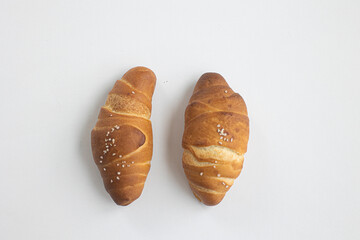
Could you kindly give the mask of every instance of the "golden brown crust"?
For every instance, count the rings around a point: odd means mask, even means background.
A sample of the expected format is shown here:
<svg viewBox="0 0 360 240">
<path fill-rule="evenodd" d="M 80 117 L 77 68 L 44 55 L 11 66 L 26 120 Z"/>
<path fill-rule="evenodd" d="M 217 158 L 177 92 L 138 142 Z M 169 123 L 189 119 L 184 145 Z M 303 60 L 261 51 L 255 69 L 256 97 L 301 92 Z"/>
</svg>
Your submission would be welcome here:
<svg viewBox="0 0 360 240">
<path fill-rule="evenodd" d="M 240 173 L 243 165 L 244 155 L 247 150 L 247 146 L 249 135 L 249 121 L 246 106 L 243 98 L 232 90 L 221 75 L 216 73 L 206 73 L 201 76 L 196 85 L 188 106 L 185 112 L 185 127 L 182 144 L 184 149 L 183 160 L 183 166 L 191 188 L 195 196 L 202 202 L 207 205 L 216 205 L 221 201 Z"/>
<path fill-rule="evenodd" d="M 97 122 L 91 134 L 91 140 L 93 156 L 94 160 L 97 165 L 102 177 L 106 189 L 116 204 L 120 205 L 127 205 L 134 201 L 141 195 L 146 178 L 149 171 L 153 145 L 152 136 L 152 127 L 149 119 L 151 114 L 151 101 L 155 86 L 156 80 L 155 74 L 151 70 L 144 67 L 136 67 L 131 69 L 119 80 L 115 84 L 109 94 L 105 104 L 100 111 Z"/>
</svg>

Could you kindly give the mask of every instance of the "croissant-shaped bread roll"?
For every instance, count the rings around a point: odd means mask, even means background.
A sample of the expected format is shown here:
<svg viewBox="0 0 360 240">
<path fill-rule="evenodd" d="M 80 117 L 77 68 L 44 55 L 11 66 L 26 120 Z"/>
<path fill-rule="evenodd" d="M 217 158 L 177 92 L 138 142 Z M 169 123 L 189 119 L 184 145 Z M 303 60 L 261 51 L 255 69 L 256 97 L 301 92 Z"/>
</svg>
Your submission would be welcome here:
<svg viewBox="0 0 360 240">
<path fill-rule="evenodd" d="M 243 164 L 244 156 L 247 150 L 247 146 L 249 135 L 249 122 L 246 105 L 242 97 L 231 89 L 225 80 L 220 74 L 214 73 L 206 73 L 201 76 L 196 85 L 192 96 L 185 112 L 185 128 L 182 143 L 184 149 L 183 158 L 183 167 L 190 186 L 196 198 L 207 205 L 217 205 L 223 198 L 241 172 Z"/>
<path fill-rule="evenodd" d="M 152 135 L 152 129 L 150 118 L 152 106 L 151 102 L 156 82 L 156 76 L 150 69 L 143 67 L 136 67 L 131 69 L 119 80 L 115 84 L 113 88 L 108 95 L 105 105 L 101 108 L 96 125 L 92 131 L 91 136 L 91 142 L 94 161 L 97 165 L 102 177 L 106 189 L 116 204 L 125 206 L 137 199 L 141 195 L 150 167 L 150 162 L 152 155 L 153 142 Z"/>
</svg>

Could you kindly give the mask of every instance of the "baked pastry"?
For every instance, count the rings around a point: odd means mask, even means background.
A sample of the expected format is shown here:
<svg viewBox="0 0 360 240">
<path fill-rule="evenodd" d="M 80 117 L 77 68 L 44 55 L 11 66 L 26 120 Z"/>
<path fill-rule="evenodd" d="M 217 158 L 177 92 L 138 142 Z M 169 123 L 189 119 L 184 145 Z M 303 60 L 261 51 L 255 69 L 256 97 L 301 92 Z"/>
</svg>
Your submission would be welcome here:
<svg viewBox="0 0 360 240">
<path fill-rule="evenodd" d="M 225 195 L 241 172 L 243 166 L 244 156 L 247 150 L 247 146 L 249 135 L 249 120 L 245 103 L 242 97 L 231 89 L 225 80 L 220 74 L 214 73 L 206 73 L 201 76 L 196 85 L 185 112 L 185 126 L 182 144 L 184 149 L 183 158 L 183 167 L 190 186 L 196 198 L 207 205 L 216 205 L 221 202 Z"/>
<path fill-rule="evenodd" d="M 137 199 L 141 195 L 148 172 L 149 172 L 153 146 L 152 129 L 150 118 L 152 106 L 151 102 L 156 82 L 156 76 L 150 69 L 143 67 L 136 67 L 131 69 L 119 80 L 115 84 L 113 88 L 108 95 L 105 105 L 100 110 L 97 123 L 91 133 L 91 141 L 93 157 L 96 164 L 101 174 L 106 189 L 116 204 L 125 206 Z"/>
</svg>

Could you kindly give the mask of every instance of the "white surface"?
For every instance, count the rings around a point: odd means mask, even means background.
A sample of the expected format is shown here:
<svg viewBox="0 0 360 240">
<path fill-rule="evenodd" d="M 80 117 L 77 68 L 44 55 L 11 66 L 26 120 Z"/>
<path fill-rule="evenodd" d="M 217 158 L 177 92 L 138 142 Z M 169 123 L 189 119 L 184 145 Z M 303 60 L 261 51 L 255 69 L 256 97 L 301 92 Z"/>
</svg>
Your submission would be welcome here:
<svg viewBox="0 0 360 240">
<path fill-rule="evenodd" d="M 360 239 L 360 94 L 360 2 L 356 0 L 266 1 L 62 1 L 34 0 L 30 1 L 1 0 L 0 5 L 0 103 L 1 110 L 0 239 L 248 239 Z M 194 198 L 188 186 L 181 166 L 183 119 L 184 110 L 196 81 L 203 72 L 216 71 L 223 75 L 234 90 L 239 92 L 246 100 L 251 122 L 250 139 L 243 172 L 221 204 L 216 207 L 204 207 Z M 126 208 L 116 206 L 105 191 L 91 155 L 90 132 L 96 121 L 99 109 L 113 85 L 128 69 L 138 65 L 148 66 L 156 73 L 158 80 L 153 101 L 154 152 L 151 169 L 141 198 Z"/>
</svg>

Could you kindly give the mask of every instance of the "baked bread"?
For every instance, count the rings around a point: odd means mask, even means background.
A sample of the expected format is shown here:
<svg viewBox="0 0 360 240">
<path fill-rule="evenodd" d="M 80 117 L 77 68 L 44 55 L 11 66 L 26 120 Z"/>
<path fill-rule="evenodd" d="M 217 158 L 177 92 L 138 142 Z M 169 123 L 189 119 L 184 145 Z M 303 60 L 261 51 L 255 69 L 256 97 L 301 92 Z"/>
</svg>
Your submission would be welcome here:
<svg viewBox="0 0 360 240">
<path fill-rule="evenodd" d="M 183 167 L 190 186 L 196 198 L 207 205 L 217 205 L 223 198 L 241 172 L 243 165 L 244 155 L 247 150 L 247 146 L 249 135 L 249 120 L 245 103 L 242 97 L 231 89 L 225 80 L 220 74 L 214 73 L 206 73 L 201 76 L 196 85 L 193 93 L 185 112 L 185 128 L 182 143 L 184 149 L 183 158 Z"/>
<path fill-rule="evenodd" d="M 150 161 L 152 157 L 153 142 L 152 133 L 152 128 L 150 118 L 152 106 L 151 102 L 156 82 L 156 76 L 150 69 L 143 67 L 136 67 L 131 69 L 119 80 L 115 84 L 113 88 L 108 95 L 105 105 L 101 109 L 99 114 L 97 123 L 91 133 L 91 141 L 93 157 L 96 164 L 101 174 L 106 189 L 116 204 L 125 206 L 137 199 L 141 195 L 150 167 Z"/>
</svg>

